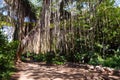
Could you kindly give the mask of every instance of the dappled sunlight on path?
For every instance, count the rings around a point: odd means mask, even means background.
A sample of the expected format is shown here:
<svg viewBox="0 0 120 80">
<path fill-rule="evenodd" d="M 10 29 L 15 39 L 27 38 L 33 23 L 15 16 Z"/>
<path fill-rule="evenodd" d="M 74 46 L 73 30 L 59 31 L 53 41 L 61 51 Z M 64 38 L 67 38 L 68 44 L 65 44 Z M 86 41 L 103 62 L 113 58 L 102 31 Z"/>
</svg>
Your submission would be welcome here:
<svg viewBox="0 0 120 80">
<path fill-rule="evenodd" d="M 12 79 L 10 80 L 101 80 L 99 79 L 108 80 L 119 80 L 120 78 L 119 76 L 113 76 L 107 73 L 103 73 L 99 71 L 94 70 L 96 69 L 91 70 L 85 66 L 81 65 L 81 66 L 70 64 L 71 65 L 66 64 L 68 65 L 58 65 L 60 66 L 54 65 L 48 65 L 44 63 L 41 63 L 36 62 L 32 63 L 22 63 L 16 66 L 18 71 L 13 75 L 12 74 Z"/>
</svg>

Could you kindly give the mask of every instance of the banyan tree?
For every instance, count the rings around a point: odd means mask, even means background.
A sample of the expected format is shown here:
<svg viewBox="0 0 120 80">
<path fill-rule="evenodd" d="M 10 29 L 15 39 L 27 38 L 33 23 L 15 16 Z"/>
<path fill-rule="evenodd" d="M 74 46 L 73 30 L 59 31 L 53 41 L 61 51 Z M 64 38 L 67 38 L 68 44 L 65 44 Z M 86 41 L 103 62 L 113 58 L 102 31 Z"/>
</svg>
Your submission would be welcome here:
<svg viewBox="0 0 120 80">
<path fill-rule="evenodd" d="M 120 26 L 119 23 L 119 19 L 115 19 L 116 23 L 117 24 L 111 25 L 112 21 L 111 17 L 109 16 L 113 14 L 113 12 L 107 14 L 107 9 L 113 10 L 111 9 L 115 8 L 114 5 L 114 0 L 113 1 L 107 0 L 106 1 L 102 0 L 39 0 L 37 1 L 43 3 L 36 9 L 34 5 L 28 0 L 5 0 L 5 2 L 11 7 L 9 7 L 11 15 L 12 15 L 16 18 L 12 18 L 12 23 L 15 28 L 14 37 L 15 40 L 19 40 L 20 42 L 17 52 L 17 60 L 21 60 L 20 59 L 21 54 L 28 51 L 32 53 L 47 53 L 49 52 L 61 54 L 68 54 L 66 55 L 72 54 L 71 58 L 72 57 L 76 54 L 80 54 L 89 53 L 86 55 L 94 55 L 94 53 L 100 52 L 100 54 L 104 55 L 107 50 L 107 44 L 112 44 L 113 40 L 104 38 L 110 36 L 106 34 L 107 30 L 106 29 L 112 30 L 113 28 L 114 25 Z M 27 16 L 29 22 L 25 22 L 24 20 Z M 115 36 L 111 36 L 114 38 L 119 36 L 116 32 Z M 116 41 L 116 43 L 120 43 L 118 42 Z M 116 30 L 117 28 L 114 27 Z M 113 35 L 112 32 L 111 35 Z M 112 6 L 114 7 L 109 7 Z M 73 60 L 74 62 L 74 57 Z M 110 49 L 110 45 L 109 46 Z"/>
</svg>

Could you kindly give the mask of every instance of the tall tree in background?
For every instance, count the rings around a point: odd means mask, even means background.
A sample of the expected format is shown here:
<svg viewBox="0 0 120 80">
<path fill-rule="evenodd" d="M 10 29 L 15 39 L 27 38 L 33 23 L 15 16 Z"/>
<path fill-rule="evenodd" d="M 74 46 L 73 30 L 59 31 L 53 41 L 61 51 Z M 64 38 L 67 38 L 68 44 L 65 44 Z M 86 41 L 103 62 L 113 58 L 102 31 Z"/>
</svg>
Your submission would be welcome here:
<svg viewBox="0 0 120 80">
<path fill-rule="evenodd" d="M 84 55 L 83 57 L 87 56 L 91 57 L 91 55 L 93 55 L 97 53 L 99 53 L 99 55 L 105 55 L 106 51 L 109 50 L 110 46 L 114 43 L 118 44 L 120 42 L 118 41 L 114 42 L 112 38 L 118 38 L 118 32 L 110 33 L 108 32 L 113 32 L 111 31 L 118 28 L 114 27 L 115 26 L 119 26 L 119 18 L 114 17 L 110 17 L 113 13 L 110 12 L 107 9 L 111 10 L 114 9 L 117 14 L 119 11 L 119 9 L 115 8 L 114 5 L 114 0 L 105 0 L 107 1 L 99 0 L 49 0 L 41 0 L 42 2 L 42 9 L 43 10 L 39 11 L 40 16 L 38 18 L 35 12 L 39 12 L 33 8 L 29 0 L 12 0 L 11 2 L 7 0 L 5 0 L 11 7 L 12 10 L 17 19 L 18 20 L 14 21 L 16 29 L 15 33 L 17 33 L 18 38 L 20 42 L 20 44 L 17 53 L 17 59 L 20 60 L 20 55 L 25 52 L 27 51 L 37 53 L 43 53 L 52 52 L 60 54 L 71 55 L 71 60 L 72 58 L 75 62 L 74 58 L 76 58 L 76 54 L 80 55 Z M 26 23 L 24 21 L 25 16 L 26 17 L 30 17 L 30 22 L 26 27 Z M 36 25 L 29 24 L 34 20 Z M 115 18 L 115 22 L 111 20 Z M 109 12 L 110 13 L 108 15 L 107 12 Z M 118 16 L 118 14 L 113 15 Z M 110 35 L 106 34 L 109 33 Z"/>
<path fill-rule="evenodd" d="M 5 0 L 6 4 L 7 3 L 9 7 L 9 15 L 12 19 L 13 26 L 15 27 L 15 33 L 19 33 L 18 34 L 14 34 L 14 40 L 22 40 L 23 38 L 26 34 L 27 33 L 33 28 L 31 24 L 29 24 L 26 28 L 24 22 L 25 17 L 28 17 L 29 19 L 28 18 L 29 22 L 32 22 L 32 20 L 36 21 L 36 16 L 34 10 L 33 11 L 30 3 L 28 0 L 16 0 L 18 1 L 14 0 L 10 1 L 9 0 Z"/>
</svg>

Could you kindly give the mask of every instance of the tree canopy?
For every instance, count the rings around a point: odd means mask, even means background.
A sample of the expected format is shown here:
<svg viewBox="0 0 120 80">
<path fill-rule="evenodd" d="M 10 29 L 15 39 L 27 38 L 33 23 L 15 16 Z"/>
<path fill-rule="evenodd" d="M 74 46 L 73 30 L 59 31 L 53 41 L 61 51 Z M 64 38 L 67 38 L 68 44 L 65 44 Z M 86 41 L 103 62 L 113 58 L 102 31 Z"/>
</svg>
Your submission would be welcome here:
<svg viewBox="0 0 120 80">
<path fill-rule="evenodd" d="M 22 60 L 22 56 L 26 54 L 27 53 L 35 54 L 31 56 L 37 59 L 36 60 L 44 58 L 45 60 L 49 62 L 54 61 L 58 61 L 57 60 L 61 62 L 63 61 L 83 63 L 87 63 L 96 65 L 101 64 L 107 66 L 113 67 L 120 66 L 120 64 L 115 62 L 114 61 L 114 60 L 119 62 L 120 60 L 120 56 L 119 58 L 120 52 L 120 7 L 115 5 L 115 0 L 31 0 L 4 0 L 5 2 L 5 6 L 1 8 L 0 9 L 0 27 L 4 26 L 4 25 L 8 26 L 12 26 L 14 29 L 13 41 L 19 41 L 19 44 L 16 53 L 16 63 L 18 60 L 18 62 Z M 3 39 L 1 39 L 5 37 L 0 37 L 0 41 L 2 45 L 7 41 Z M 7 11 L 7 15 L 3 15 L 3 11 Z M 108 64 L 109 61 L 113 61 L 112 62 Z M 6 45 L 8 44 L 10 43 L 6 43 Z M 15 45 L 18 44 L 17 42 Z M 35 56 L 38 55 L 38 57 Z"/>
</svg>

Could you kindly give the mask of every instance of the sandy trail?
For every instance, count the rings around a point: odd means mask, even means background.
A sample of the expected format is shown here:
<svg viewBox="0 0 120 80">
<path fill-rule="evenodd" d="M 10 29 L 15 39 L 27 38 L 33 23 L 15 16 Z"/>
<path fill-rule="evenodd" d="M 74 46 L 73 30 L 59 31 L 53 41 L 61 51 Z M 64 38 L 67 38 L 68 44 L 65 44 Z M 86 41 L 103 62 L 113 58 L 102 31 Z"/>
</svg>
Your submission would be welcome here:
<svg viewBox="0 0 120 80">
<path fill-rule="evenodd" d="M 120 73 L 118 72 L 113 72 L 115 71 L 110 72 L 97 70 L 93 68 L 92 70 L 88 67 L 85 65 L 78 65 L 70 63 L 68 63 L 65 65 L 48 65 L 44 63 L 35 62 L 33 63 L 22 63 L 16 66 L 17 70 L 17 72 L 16 73 L 12 75 L 11 80 L 120 80 L 120 75 L 119 75 Z"/>
</svg>

